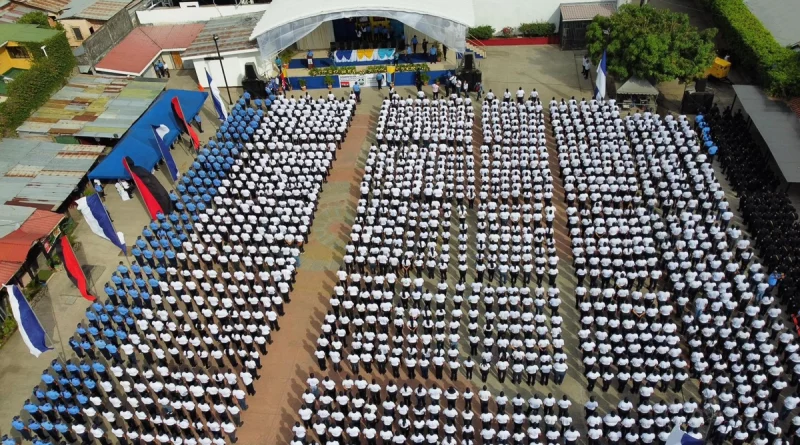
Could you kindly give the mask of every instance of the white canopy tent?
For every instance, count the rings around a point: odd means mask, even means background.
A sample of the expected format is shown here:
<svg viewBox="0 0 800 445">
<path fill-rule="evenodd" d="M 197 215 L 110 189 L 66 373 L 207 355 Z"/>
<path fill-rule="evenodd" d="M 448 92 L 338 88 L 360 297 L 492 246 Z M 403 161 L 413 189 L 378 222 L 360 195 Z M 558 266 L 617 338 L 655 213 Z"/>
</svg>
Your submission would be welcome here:
<svg viewBox="0 0 800 445">
<path fill-rule="evenodd" d="M 365 16 L 377 16 L 395 19 L 439 41 L 458 52 L 464 52 L 468 27 L 475 26 L 474 8 L 472 1 L 454 0 L 406 0 L 400 3 L 384 0 L 296 0 L 289 2 L 279 2 L 280 12 L 276 13 L 271 8 L 266 10 L 251 34 L 250 40 L 257 39 L 261 57 L 268 61 L 276 54 L 312 32 L 324 22 L 338 19 Z"/>
</svg>

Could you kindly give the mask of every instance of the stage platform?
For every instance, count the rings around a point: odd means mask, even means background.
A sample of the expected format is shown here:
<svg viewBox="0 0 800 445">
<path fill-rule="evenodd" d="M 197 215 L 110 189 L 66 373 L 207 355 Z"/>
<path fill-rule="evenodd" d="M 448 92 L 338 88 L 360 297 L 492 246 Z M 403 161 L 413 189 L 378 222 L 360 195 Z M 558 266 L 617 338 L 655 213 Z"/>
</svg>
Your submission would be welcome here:
<svg viewBox="0 0 800 445">
<path fill-rule="evenodd" d="M 447 61 L 431 63 L 421 54 L 413 54 L 411 63 L 425 63 L 429 65 L 431 71 L 456 69 L 458 62 L 455 52 L 449 51 Z M 289 62 L 289 67 L 287 77 L 308 76 L 307 61 L 305 56 L 307 51 L 301 51 L 294 55 Z M 340 63 L 336 66 L 356 66 L 356 71 L 363 71 L 367 66 L 386 65 L 390 64 L 380 61 L 372 61 L 368 62 L 357 62 L 344 64 Z M 314 57 L 315 68 L 326 68 L 332 66 L 330 59 Z M 328 51 L 324 49 L 319 50 L 313 50 L 315 55 L 327 55 Z M 401 55 L 399 63 L 407 63 L 403 55 Z"/>
</svg>

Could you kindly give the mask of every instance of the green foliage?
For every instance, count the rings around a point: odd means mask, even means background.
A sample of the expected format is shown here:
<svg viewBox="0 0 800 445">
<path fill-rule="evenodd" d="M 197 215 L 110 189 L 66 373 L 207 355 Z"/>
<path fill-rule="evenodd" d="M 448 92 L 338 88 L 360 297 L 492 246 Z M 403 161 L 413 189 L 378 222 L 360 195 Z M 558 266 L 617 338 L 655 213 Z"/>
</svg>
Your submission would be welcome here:
<svg viewBox="0 0 800 445">
<path fill-rule="evenodd" d="M 706 0 L 704 2 L 711 11 L 716 24 L 720 29 L 734 56 L 734 63 L 753 74 L 761 85 L 771 94 L 778 96 L 789 97 L 800 95 L 800 54 L 780 45 L 760 21 L 749 9 L 742 0 Z"/>
<path fill-rule="evenodd" d="M 395 72 L 414 72 L 418 70 L 425 72 L 430 71 L 429 65 L 423 63 L 421 64 L 398 64 L 395 68 Z"/>
<path fill-rule="evenodd" d="M 334 67 L 320 68 L 316 68 L 309 70 L 309 76 L 329 76 L 343 74 L 356 74 L 356 66 L 344 66 L 342 67 Z"/>
<path fill-rule="evenodd" d="M 518 28 L 519 33 L 526 37 L 534 37 L 549 36 L 555 34 L 556 26 L 555 24 L 548 22 L 537 22 L 535 23 L 522 23 Z"/>
<path fill-rule="evenodd" d="M 37 272 L 37 278 L 40 282 L 45 283 L 52 276 L 53 272 L 53 270 L 49 269 L 42 269 Z"/>
<path fill-rule="evenodd" d="M 324 77 L 324 83 L 329 86 L 331 86 L 334 84 L 334 80 L 332 76 L 331 75 L 327 75 L 325 76 Z"/>
<path fill-rule="evenodd" d="M 12 316 L 8 316 L 3 322 L 0 326 L 0 346 L 2 346 L 5 342 L 17 329 L 17 324 L 15 320 Z"/>
<path fill-rule="evenodd" d="M 31 69 L 19 75 L 13 82 L 8 85 L 8 99 L 0 105 L 0 136 L 9 135 L 30 116 L 32 112 L 40 107 L 59 89 L 64 85 L 71 74 L 76 62 L 64 33 L 63 32 L 42 43 L 20 42 L 32 56 L 33 62 Z M 47 57 L 41 48 L 42 44 L 46 47 Z"/>
<path fill-rule="evenodd" d="M 489 39 L 493 37 L 496 31 L 494 27 L 487 25 L 483 25 L 485 26 L 480 26 L 472 28 L 469 28 L 468 32 L 468 36 L 476 39 L 483 40 Z"/>
<path fill-rule="evenodd" d="M 421 72 L 420 77 L 420 79 L 423 85 L 427 85 L 429 83 L 430 79 L 430 77 L 428 73 L 426 72 Z"/>
<path fill-rule="evenodd" d="M 278 56 L 284 64 L 289 63 L 291 60 L 298 52 L 296 49 L 292 48 L 286 48 L 278 54 Z"/>
<path fill-rule="evenodd" d="M 372 74 L 383 73 L 387 70 L 385 66 L 381 65 L 371 65 L 366 67 L 363 71 L 360 72 L 363 74 Z"/>
<path fill-rule="evenodd" d="M 298 83 L 302 89 L 304 87 L 307 85 L 307 81 L 306 80 L 301 78 L 301 79 L 298 80 Z"/>
<path fill-rule="evenodd" d="M 34 279 L 28 283 L 22 291 L 26 299 L 30 301 L 42 288 L 41 284 L 38 280 Z"/>
<path fill-rule="evenodd" d="M 44 12 L 38 11 L 27 13 L 20 17 L 21 18 L 15 22 L 18 24 L 35 24 L 45 28 L 50 28 L 60 30 L 64 30 L 63 26 L 59 23 L 55 22 L 55 26 L 51 26 L 51 23 L 49 18 Z"/>
<path fill-rule="evenodd" d="M 665 10 L 658 10 L 648 6 L 623 5 L 618 12 L 609 17 L 596 17 L 586 30 L 587 46 L 592 59 L 598 63 L 606 49 L 608 73 L 622 80 L 634 76 L 658 82 L 676 79 L 685 82 L 701 78 L 714 61 L 715 53 L 713 39 L 716 34 L 716 29 L 698 30 L 689 24 L 688 15 Z"/>
</svg>

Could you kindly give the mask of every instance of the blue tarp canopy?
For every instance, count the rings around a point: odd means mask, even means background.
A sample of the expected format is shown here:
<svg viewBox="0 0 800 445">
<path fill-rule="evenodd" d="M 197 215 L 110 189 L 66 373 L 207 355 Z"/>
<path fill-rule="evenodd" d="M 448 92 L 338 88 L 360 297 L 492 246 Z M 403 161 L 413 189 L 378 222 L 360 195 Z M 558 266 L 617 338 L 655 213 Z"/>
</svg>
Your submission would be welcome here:
<svg viewBox="0 0 800 445">
<path fill-rule="evenodd" d="M 166 125 L 170 131 L 164 138 L 164 142 L 169 146 L 179 137 L 180 127 L 173 112 L 171 102 L 174 97 L 178 98 L 185 117 L 188 122 L 196 116 L 202 108 L 209 93 L 204 92 L 181 90 L 169 90 L 162 93 L 151 106 L 129 130 L 117 144 L 110 154 L 93 169 L 87 176 L 91 179 L 109 180 L 126 179 L 131 179 L 123 164 L 123 160 L 126 156 L 132 158 L 135 164 L 151 171 L 161 158 L 152 128 L 153 126 Z"/>
</svg>

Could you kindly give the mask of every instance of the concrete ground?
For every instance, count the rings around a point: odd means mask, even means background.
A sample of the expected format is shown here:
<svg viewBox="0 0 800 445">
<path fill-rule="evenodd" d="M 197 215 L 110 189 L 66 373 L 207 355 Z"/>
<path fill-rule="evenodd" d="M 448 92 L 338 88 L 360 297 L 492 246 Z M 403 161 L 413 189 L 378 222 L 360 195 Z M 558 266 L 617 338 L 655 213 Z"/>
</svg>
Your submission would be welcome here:
<svg viewBox="0 0 800 445">
<path fill-rule="evenodd" d="M 323 186 L 319 211 L 306 252 L 301 258 L 297 289 L 281 323 L 285 330 L 274 334 L 275 342 L 264 361 L 264 377 L 256 383 L 258 394 L 248 403 L 252 408 L 244 414 L 245 425 L 241 430 L 239 443 L 246 445 L 289 442 L 289 429 L 296 419 L 296 412 L 306 376 L 317 368 L 309 349 L 319 334 L 319 323 L 326 308 L 334 272 L 340 263 L 346 237 L 350 231 L 363 157 L 369 146 L 374 116 L 386 91 L 366 89 L 361 93 L 364 100 L 327 184 Z M 527 91 L 536 88 L 542 98 L 590 97 L 594 84 L 580 75 L 581 52 L 562 51 L 556 46 L 488 47 L 488 57 L 480 62 L 485 89 L 500 94 L 507 88 L 513 92 L 520 86 Z M 61 350 L 60 346 L 36 359 L 29 354 L 20 337 L 16 333 L 0 351 L 0 433 L 8 432 L 11 417 L 19 414 L 22 404 L 38 381 L 40 373 Z M 50 299 L 42 299 L 34 309 L 57 344 L 71 335 L 88 305 L 62 272 L 57 272 L 48 284 Z M 79 224 L 75 234 L 83 247 L 81 255 L 85 256 L 85 264 L 93 266 L 92 280 L 99 291 L 121 259 L 121 254 L 109 243 L 93 235 L 85 224 Z M 124 203 L 109 185 L 106 203 L 119 231 L 124 232 L 130 243 L 149 220 L 138 197 Z M 559 209 L 559 252 L 562 263 L 558 284 L 565 299 L 565 332 L 577 332 L 577 316 L 569 303 L 574 283 L 563 226 L 564 218 L 563 209 Z M 579 365 L 580 356 L 574 337 L 567 339 L 571 370 L 564 384 L 559 387 L 551 383 L 546 389 L 537 385 L 536 392 L 567 393 L 577 407 L 588 398 Z M 167 88 L 196 90 L 196 81 L 188 72 L 174 72 Z M 205 128 L 200 138 L 207 140 L 216 117 L 212 102 L 208 100 L 201 112 Z M 182 147 L 173 151 L 180 170 L 185 172 L 192 159 L 193 150 Z M 502 386 L 493 376 L 488 384 L 495 392 L 504 389 L 510 394 L 517 392 L 508 381 Z M 619 395 L 613 390 L 601 396 L 607 404 L 615 403 Z M 169 189 L 171 184 L 162 171 L 156 174 Z M 480 381 L 460 382 L 460 386 L 469 384 L 476 388 Z M 242 92 L 233 88 L 231 94 L 235 100 Z M 399 88 L 402 94 L 411 93 L 414 88 Z M 578 408 L 574 416 L 577 422 L 582 417 Z M 68 346 L 63 352 L 68 356 L 74 356 Z M 336 95 L 346 94 L 346 90 L 337 90 Z M 695 390 L 687 386 L 687 395 Z M 299 91 L 288 94 L 299 96 Z M 226 90 L 221 95 L 227 99 Z"/>
</svg>

